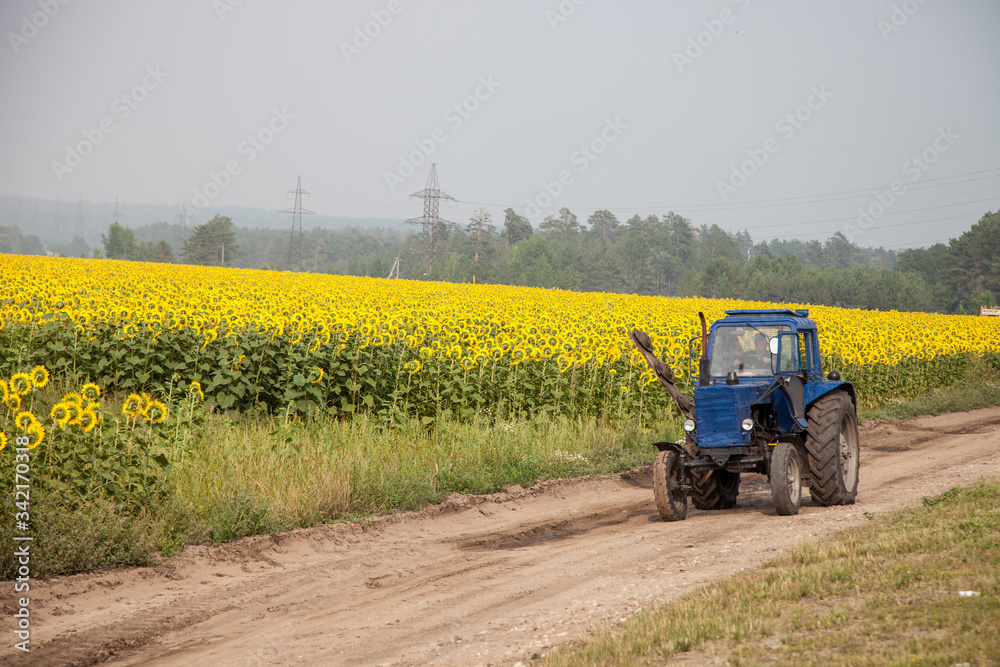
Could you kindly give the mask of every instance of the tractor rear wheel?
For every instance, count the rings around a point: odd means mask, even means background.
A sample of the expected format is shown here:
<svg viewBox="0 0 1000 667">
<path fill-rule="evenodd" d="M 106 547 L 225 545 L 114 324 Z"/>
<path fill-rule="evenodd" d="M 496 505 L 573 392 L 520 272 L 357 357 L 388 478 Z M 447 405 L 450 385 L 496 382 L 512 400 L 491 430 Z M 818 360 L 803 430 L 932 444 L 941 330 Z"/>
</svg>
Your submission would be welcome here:
<svg viewBox="0 0 1000 667">
<path fill-rule="evenodd" d="M 770 479 L 773 503 L 778 515 L 793 515 L 798 513 L 801 501 L 802 469 L 799 455 L 794 445 L 786 442 L 779 442 L 774 447 L 771 459 L 770 470 Z"/>
<path fill-rule="evenodd" d="M 735 506 L 739 491 L 740 473 L 721 469 L 717 470 L 692 472 L 692 500 L 695 507 L 701 510 L 711 510 L 728 509 Z"/>
<path fill-rule="evenodd" d="M 814 502 L 822 506 L 854 504 L 857 493 L 860 459 L 859 440 L 856 411 L 851 399 L 845 392 L 835 391 L 820 398 L 808 409 L 807 416 L 809 424 L 805 445 L 811 479 L 810 494 Z"/>
<path fill-rule="evenodd" d="M 659 513 L 664 521 L 678 521 L 686 518 L 687 504 L 686 492 L 678 485 L 679 463 L 677 453 L 671 450 L 664 450 L 659 452 L 654 462 L 653 470 L 654 482 L 654 496 Z"/>
</svg>

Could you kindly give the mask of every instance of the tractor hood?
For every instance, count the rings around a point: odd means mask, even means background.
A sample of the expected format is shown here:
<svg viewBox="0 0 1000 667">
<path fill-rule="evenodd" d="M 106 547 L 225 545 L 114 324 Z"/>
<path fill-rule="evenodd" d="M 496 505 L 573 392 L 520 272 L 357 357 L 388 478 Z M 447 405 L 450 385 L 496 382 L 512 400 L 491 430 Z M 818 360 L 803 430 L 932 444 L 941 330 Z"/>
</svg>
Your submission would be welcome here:
<svg viewBox="0 0 1000 667">
<path fill-rule="evenodd" d="M 741 428 L 741 421 L 751 417 L 751 406 L 758 402 L 772 384 L 770 380 L 743 382 L 738 385 L 716 385 L 705 387 L 695 387 L 694 392 L 697 420 L 696 441 L 701 448 L 745 446 L 750 445 L 750 434 Z M 763 400 L 770 401 L 774 391 Z"/>
</svg>

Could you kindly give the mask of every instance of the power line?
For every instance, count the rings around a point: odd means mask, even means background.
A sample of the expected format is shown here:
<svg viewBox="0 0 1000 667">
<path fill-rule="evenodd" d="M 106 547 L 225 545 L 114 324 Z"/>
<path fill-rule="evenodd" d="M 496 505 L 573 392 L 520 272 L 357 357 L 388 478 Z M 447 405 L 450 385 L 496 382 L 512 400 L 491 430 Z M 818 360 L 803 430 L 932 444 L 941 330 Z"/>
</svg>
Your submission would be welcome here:
<svg viewBox="0 0 1000 667">
<path fill-rule="evenodd" d="M 763 200 L 754 200 L 738 204 L 700 204 L 680 205 L 676 204 L 640 207 L 628 206 L 604 206 L 599 208 L 581 207 L 574 207 L 576 211 L 592 212 L 600 210 L 656 211 L 671 210 L 704 212 L 714 210 L 724 211 L 766 207 L 772 206 L 777 202 L 788 202 L 780 205 L 790 205 L 820 203 L 831 200 L 818 199 L 814 201 L 792 201 L 812 198 L 855 193 L 859 196 L 871 196 L 875 190 L 883 189 L 889 186 L 882 184 L 878 187 L 819 194 Z M 933 185 L 932 182 L 994 172 L 1000 172 L 1000 168 L 989 169 L 930 179 L 922 179 L 921 184 L 910 186 L 907 190 L 919 190 L 931 187 L 941 187 L 960 184 L 977 180 L 1000 177 L 1000 173 L 979 178 L 958 180 L 953 182 Z M 502 208 L 520 208 L 523 204 L 506 204 L 460 200 L 455 200 L 459 203 L 480 206 L 492 206 Z M 542 210 L 558 210 L 551 207 Z"/>
<path fill-rule="evenodd" d="M 883 184 L 874 188 L 867 188 L 762 200 L 753 200 L 737 204 L 666 205 L 638 207 L 610 207 L 606 206 L 597 208 L 573 207 L 577 211 L 592 213 L 599 210 L 611 209 L 641 212 L 670 210 L 698 212 L 719 210 L 727 211 L 778 206 L 792 206 L 871 197 L 876 190 L 883 189 L 889 186 Z M 1000 178 L 1000 167 L 922 180 L 917 183 L 906 185 L 906 192 L 920 191 L 932 188 L 945 187 L 994 178 Z M 477 206 L 489 206 L 499 208 L 519 208 L 524 204 L 507 204 L 454 199 L 455 203 Z M 364 217 L 403 204 L 407 200 L 402 200 L 354 217 Z M 961 178 L 990 172 L 999 172 L 973 178 Z M 938 181 L 960 179 L 945 183 L 938 183 Z M 559 210 L 551 207 L 541 210 L 552 211 Z M 791 215 L 800 213 L 783 213 L 778 215 Z M 972 192 L 980 192 L 989 190 L 985 189 Z"/>
<path fill-rule="evenodd" d="M 897 223 L 886 225 L 875 225 L 871 227 L 869 231 L 873 230 L 917 225 L 921 224 L 951 220 L 968 219 L 968 215 L 955 216 L 902 223 Z M 781 240 L 794 239 L 803 237 L 828 235 L 836 232 L 823 231 L 819 232 L 809 232 L 797 234 L 789 236 L 778 236 L 770 237 L 774 240 Z"/>
<path fill-rule="evenodd" d="M 921 138 L 938 135 L 938 132 L 919 134 L 843 144 L 792 149 L 781 149 L 771 157 L 783 154 L 829 150 L 835 150 L 851 147 L 869 145 Z M 735 155 L 727 155 L 667 160 L 633 161 L 623 162 L 600 161 L 591 163 L 591 166 L 635 166 L 698 162 L 723 160 L 744 159 L 748 157 L 746 153 Z M 527 167 L 550 168 L 564 168 L 566 164 L 524 163 L 500 163 L 486 164 L 447 162 L 448 166 L 473 167 L 500 167 L 523 168 Z M 955 129 L 954 133 L 965 132 L 1000 125 L 1000 121 Z"/>
<path fill-rule="evenodd" d="M 818 220 L 801 221 L 790 223 L 783 223 L 743 226 L 742 229 L 759 229 L 777 227 L 786 227 L 807 224 L 848 221 L 857 219 L 858 215 L 849 217 L 833 218 Z M 973 204 L 987 202 L 1000 202 L 1000 194 L 996 197 L 971 201 L 964 201 L 959 203 L 936 206 L 921 207 L 921 211 L 952 207 L 967 204 Z M 904 210 L 902 211 L 887 211 L 877 217 L 881 218 L 890 215 L 896 215 L 911 214 L 917 211 L 912 210 Z"/>
</svg>

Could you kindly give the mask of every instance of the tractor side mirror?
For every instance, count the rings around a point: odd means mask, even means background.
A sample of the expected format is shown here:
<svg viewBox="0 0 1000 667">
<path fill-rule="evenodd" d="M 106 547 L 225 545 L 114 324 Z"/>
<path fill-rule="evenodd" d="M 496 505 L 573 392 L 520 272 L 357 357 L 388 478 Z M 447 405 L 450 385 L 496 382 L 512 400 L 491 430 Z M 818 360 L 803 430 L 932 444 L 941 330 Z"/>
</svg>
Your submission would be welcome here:
<svg viewBox="0 0 1000 667">
<path fill-rule="evenodd" d="M 776 338 L 771 340 L 776 341 L 777 369 L 777 373 L 797 373 L 801 371 L 801 352 L 799 342 L 799 334 L 796 332 L 781 332 Z"/>
<path fill-rule="evenodd" d="M 779 350 L 779 342 L 777 337 L 769 339 L 769 350 L 772 355 L 777 355 Z"/>
</svg>

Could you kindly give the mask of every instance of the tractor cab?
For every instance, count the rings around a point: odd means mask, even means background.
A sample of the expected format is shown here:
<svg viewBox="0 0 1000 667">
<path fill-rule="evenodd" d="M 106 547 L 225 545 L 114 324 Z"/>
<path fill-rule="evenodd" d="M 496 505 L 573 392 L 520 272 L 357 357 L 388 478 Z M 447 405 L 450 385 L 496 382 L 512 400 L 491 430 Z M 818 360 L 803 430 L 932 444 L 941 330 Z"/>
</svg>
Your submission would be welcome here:
<svg viewBox="0 0 1000 667">
<path fill-rule="evenodd" d="M 771 310 L 726 310 L 726 317 L 712 324 L 709 340 L 709 369 L 707 379 L 699 376 L 700 386 L 709 386 L 720 383 L 738 384 L 742 378 L 761 378 L 772 379 L 777 374 L 801 374 L 805 380 L 821 378 L 822 370 L 815 323 L 808 318 L 808 310 Z"/>
</svg>

